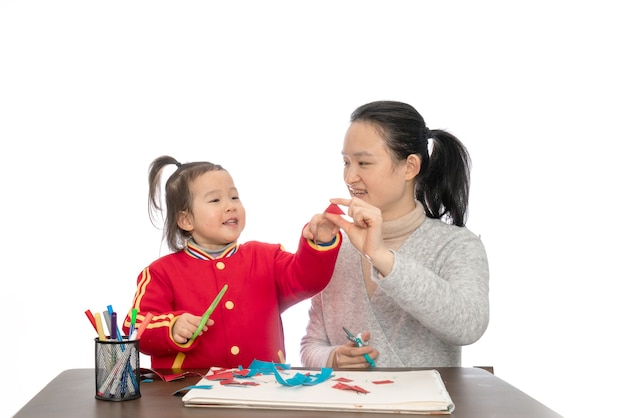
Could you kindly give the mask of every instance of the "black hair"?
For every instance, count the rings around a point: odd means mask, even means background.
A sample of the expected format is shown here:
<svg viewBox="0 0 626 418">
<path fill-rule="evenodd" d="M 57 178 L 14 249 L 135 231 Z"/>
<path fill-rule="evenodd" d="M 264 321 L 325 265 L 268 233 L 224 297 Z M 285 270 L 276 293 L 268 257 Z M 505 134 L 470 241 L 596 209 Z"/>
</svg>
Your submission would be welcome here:
<svg viewBox="0 0 626 418">
<path fill-rule="evenodd" d="M 446 220 L 457 226 L 464 226 L 466 221 L 469 196 L 471 161 L 468 151 L 458 138 L 444 130 L 430 130 L 417 110 L 409 104 L 395 101 L 376 101 L 358 107 L 351 115 L 350 122 L 363 121 L 371 123 L 378 128 L 394 159 L 398 162 L 403 161 L 411 154 L 418 155 L 421 161 L 421 169 L 415 180 L 415 198 L 423 204 L 427 217 Z M 429 153 L 429 141 L 432 137 L 432 149 Z"/>
<path fill-rule="evenodd" d="M 166 208 L 165 223 L 163 231 L 164 237 L 171 251 L 177 251 L 183 249 L 189 236 L 188 232 L 178 227 L 178 215 L 182 212 L 191 211 L 193 197 L 189 187 L 193 180 L 208 171 L 224 170 L 223 166 L 207 162 L 201 162 L 181 163 L 171 156 L 162 156 L 155 159 L 151 164 L 149 170 L 149 213 L 152 224 L 156 224 L 155 216 L 157 212 L 163 212 L 160 201 L 160 191 L 161 177 L 163 170 L 167 165 L 174 164 L 178 168 L 170 176 L 165 185 L 165 194 Z"/>
</svg>

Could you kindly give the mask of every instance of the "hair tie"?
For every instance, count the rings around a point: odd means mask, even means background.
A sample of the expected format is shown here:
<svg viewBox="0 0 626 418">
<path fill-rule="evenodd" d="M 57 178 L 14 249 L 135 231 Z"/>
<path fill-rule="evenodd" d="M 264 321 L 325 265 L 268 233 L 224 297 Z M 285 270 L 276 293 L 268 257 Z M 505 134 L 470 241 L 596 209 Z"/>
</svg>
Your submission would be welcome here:
<svg viewBox="0 0 626 418">
<path fill-rule="evenodd" d="M 176 164 L 177 168 L 179 168 L 183 165 L 179 162 L 174 163 Z"/>
<path fill-rule="evenodd" d="M 427 141 L 427 147 L 428 155 L 431 156 L 432 154 L 433 146 L 433 142 L 434 138 L 431 131 L 430 130 L 427 126 L 424 126 L 424 131 Z"/>
</svg>

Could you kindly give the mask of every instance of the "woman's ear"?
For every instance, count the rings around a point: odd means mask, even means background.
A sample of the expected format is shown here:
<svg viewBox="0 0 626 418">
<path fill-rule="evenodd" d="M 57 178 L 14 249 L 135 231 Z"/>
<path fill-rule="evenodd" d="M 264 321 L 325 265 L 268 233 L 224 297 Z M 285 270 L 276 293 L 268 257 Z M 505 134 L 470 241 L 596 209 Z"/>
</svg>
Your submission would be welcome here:
<svg viewBox="0 0 626 418">
<path fill-rule="evenodd" d="M 192 215 L 187 211 L 181 211 L 178 213 L 177 220 L 177 224 L 179 228 L 185 231 L 190 232 L 193 230 Z"/>
<path fill-rule="evenodd" d="M 407 179 L 412 179 L 416 177 L 419 173 L 421 169 L 421 160 L 417 154 L 412 154 L 407 157 L 406 164 L 406 172 L 405 174 Z"/>
</svg>

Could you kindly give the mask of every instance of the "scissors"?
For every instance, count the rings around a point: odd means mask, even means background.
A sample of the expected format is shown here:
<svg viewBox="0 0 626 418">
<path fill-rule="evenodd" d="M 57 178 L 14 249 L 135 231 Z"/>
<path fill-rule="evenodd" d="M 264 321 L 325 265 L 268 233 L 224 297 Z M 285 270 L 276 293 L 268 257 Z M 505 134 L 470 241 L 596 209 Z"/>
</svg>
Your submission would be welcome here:
<svg viewBox="0 0 626 418">
<path fill-rule="evenodd" d="M 351 333 L 346 327 L 342 327 L 345 332 L 349 340 L 355 343 L 356 347 L 362 347 L 365 345 L 364 343 L 359 336 L 356 336 Z M 368 355 L 370 354 L 365 353 L 364 356 L 365 358 L 372 368 L 376 367 L 375 366 L 374 360 Z"/>
<path fill-rule="evenodd" d="M 219 302 L 228 288 L 228 284 L 225 284 L 221 290 L 218 294 L 214 299 L 209 307 L 202 316 L 201 321 L 191 338 L 190 341 L 193 341 L 200 333 L 206 324 L 210 316 L 217 306 Z"/>
</svg>

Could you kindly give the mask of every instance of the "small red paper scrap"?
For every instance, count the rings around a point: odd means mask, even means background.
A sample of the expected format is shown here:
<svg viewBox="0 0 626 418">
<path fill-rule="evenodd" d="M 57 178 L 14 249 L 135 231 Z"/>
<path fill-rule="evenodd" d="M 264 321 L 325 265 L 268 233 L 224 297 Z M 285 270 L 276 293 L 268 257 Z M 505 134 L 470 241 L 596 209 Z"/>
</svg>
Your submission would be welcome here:
<svg viewBox="0 0 626 418">
<path fill-rule="evenodd" d="M 358 393 L 362 393 L 366 394 L 370 392 L 356 385 L 349 385 L 342 383 L 338 383 L 331 387 L 342 390 L 352 390 Z"/>
<path fill-rule="evenodd" d="M 221 385 L 231 385 L 250 386 L 257 386 L 260 384 L 259 383 L 252 381 L 240 381 L 234 380 L 226 381 L 226 380 L 221 382 Z"/>
<path fill-rule="evenodd" d="M 223 371 L 209 375 L 204 376 L 208 380 L 224 380 L 228 381 L 229 380 L 233 380 L 233 373 L 230 371 Z"/>
<path fill-rule="evenodd" d="M 341 378 L 334 379 L 335 381 L 344 382 L 350 382 L 353 380 L 343 377 L 339 377 Z"/>
<path fill-rule="evenodd" d="M 373 384 L 386 384 L 395 383 L 391 380 L 382 380 L 378 381 L 372 381 Z"/>
<path fill-rule="evenodd" d="M 162 375 L 164 381 L 169 382 L 181 379 L 185 377 L 185 375 L 183 374 L 169 374 L 165 375 Z"/>
<path fill-rule="evenodd" d="M 239 369 L 232 372 L 235 374 L 241 376 L 245 376 L 251 371 L 248 369 Z"/>
<path fill-rule="evenodd" d="M 325 211 L 325 212 L 335 214 L 341 215 L 345 215 L 345 214 L 341 208 L 337 205 L 333 203 L 331 203 L 327 208 Z"/>
<path fill-rule="evenodd" d="M 202 375 L 198 373 L 191 372 L 187 372 L 176 374 L 162 374 L 153 369 L 149 368 L 141 368 L 140 370 L 141 374 L 147 376 L 153 374 L 162 380 L 168 382 L 177 380 L 182 379 L 191 374 L 194 374 L 202 377 Z"/>
</svg>

